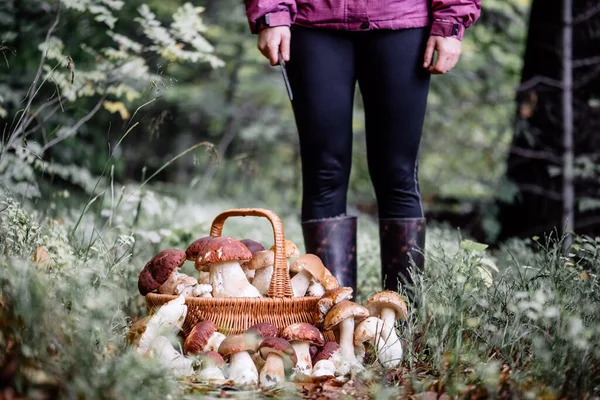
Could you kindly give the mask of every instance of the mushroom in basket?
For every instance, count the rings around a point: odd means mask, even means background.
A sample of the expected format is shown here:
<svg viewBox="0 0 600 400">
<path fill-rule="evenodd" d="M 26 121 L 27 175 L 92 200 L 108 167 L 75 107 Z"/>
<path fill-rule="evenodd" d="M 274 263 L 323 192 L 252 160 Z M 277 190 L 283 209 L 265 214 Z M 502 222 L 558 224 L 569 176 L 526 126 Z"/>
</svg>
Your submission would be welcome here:
<svg viewBox="0 0 600 400">
<path fill-rule="evenodd" d="M 254 257 L 254 254 L 260 251 L 265 251 L 264 246 L 258 242 L 251 239 L 243 239 L 239 241 L 244 244 L 251 252 Z M 249 282 L 251 283 L 255 275 L 255 271 L 248 268 L 247 265 L 249 261 L 241 263 L 242 268 Z"/>
<path fill-rule="evenodd" d="M 262 340 L 260 336 L 253 332 L 228 336 L 220 345 L 218 351 L 224 358 L 229 358 L 230 363 L 229 368 L 228 378 L 238 385 L 254 385 L 258 383 L 258 372 L 250 354 L 256 352 L 260 343 Z"/>
<path fill-rule="evenodd" d="M 195 260 L 195 265 L 196 269 L 209 271 L 213 297 L 262 297 L 256 288 L 249 283 L 240 265 L 240 261 L 247 261 L 252 258 L 252 254 L 248 248 L 238 240 L 228 237 L 218 236 L 220 237 L 207 237 L 199 239 L 190 245 L 186 251 L 187 257 Z"/>
<path fill-rule="evenodd" d="M 310 376 L 312 373 L 312 363 L 310 353 L 310 346 L 311 344 L 319 347 L 324 345 L 324 338 L 321 332 L 313 325 L 306 323 L 295 323 L 285 328 L 281 333 L 281 337 L 289 341 L 295 350 L 298 360 L 294 374 L 298 375 L 298 379 L 302 379 L 302 375 Z"/>
<path fill-rule="evenodd" d="M 300 297 L 305 296 L 308 288 L 313 280 L 319 283 L 323 281 L 327 270 L 319 257 L 313 254 L 304 254 L 297 259 L 290 267 L 290 272 L 297 272 L 291 279 L 291 283 L 294 295 L 294 297 Z"/>
<path fill-rule="evenodd" d="M 259 352 L 265 363 L 261 370 L 259 379 L 260 385 L 264 388 L 268 388 L 275 385 L 285 380 L 285 370 L 292 368 L 297 364 L 297 356 L 293 346 L 286 340 L 282 338 L 271 337 L 263 340 L 259 347 Z"/>
<path fill-rule="evenodd" d="M 156 290 L 162 294 L 175 294 L 179 274 L 178 269 L 182 266 L 186 259 L 186 255 L 183 251 L 176 249 L 168 249 L 160 252 L 153 257 L 145 266 L 140 273 L 138 279 L 138 289 L 141 295 L 145 295 Z"/>
<path fill-rule="evenodd" d="M 273 273 L 274 263 L 274 252 L 270 250 L 262 250 L 264 251 L 259 251 L 253 254 L 252 259 L 245 264 L 245 267 L 249 270 L 255 272 L 252 284 L 262 295 L 266 295 L 269 289 Z"/>
</svg>

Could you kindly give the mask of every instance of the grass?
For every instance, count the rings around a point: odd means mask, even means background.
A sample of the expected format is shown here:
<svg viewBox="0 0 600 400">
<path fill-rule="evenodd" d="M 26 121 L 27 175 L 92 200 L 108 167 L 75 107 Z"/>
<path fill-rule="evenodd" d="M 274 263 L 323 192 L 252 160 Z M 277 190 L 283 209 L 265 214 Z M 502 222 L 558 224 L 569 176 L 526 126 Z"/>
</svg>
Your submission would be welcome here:
<svg viewBox="0 0 600 400">
<path fill-rule="evenodd" d="M 174 247 L 184 249 L 196 238 L 207 234 L 213 217 L 221 211 L 238 206 L 231 199 L 197 205 L 159 194 L 148 187 L 143 193 L 131 187 L 123 193 L 100 197 L 95 212 L 58 208 L 52 219 L 31 207 L 5 198 L 0 218 L 0 386 L 30 398 L 106 398 L 117 399 L 181 397 L 198 398 L 212 395 L 203 388 L 175 381 L 163 367 L 148 359 L 138 359 L 124 341 L 124 335 L 132 321 L 145 314 L 144 299 L 137 293 L 137 275 L 147 260 L 161 249 Z M 514 240 L 492 253 L 482 245 L 470 242 L 448 227 L 432 225 L 428 227 L 426 274 L 416 282 L 422 309 L 398 329 L 406 348 L 402 369 L 383 372 L 375 362 L 360 385 L 360 392 L 375 398 L 407 397 L 416 393 L 435 392 L 463 398 L 592 398 L 600 396 L 600 295 L 598 277 L 600 241 L 578 236 L 572 254 L 563 255 L 560 240 Z M 379 280 L 377 226 L 367 216 L 359 217 L 359 302 L 378 289 Z M 267 220 L 240 218 L 226 222 L 224 234 L 240 238 L 251 237 L 269 246 L 273 237 Z M 300 226 L 295 215 L 287 210 L 273 210 L 281 214 L 287 237 L 302 244 Z M 50 261 L 33 262 L 33 253 L 42 246 L 50 256 Z M 295 392 L 280 392 L 278 397 L 294 397 Z M 192 274 L 193 266 L 185 264 L 184 270 Z M 78 223 L 77 235 L 69 234 Z M 122 199 L 116 208 L 113 198 Z"/>
</svg>

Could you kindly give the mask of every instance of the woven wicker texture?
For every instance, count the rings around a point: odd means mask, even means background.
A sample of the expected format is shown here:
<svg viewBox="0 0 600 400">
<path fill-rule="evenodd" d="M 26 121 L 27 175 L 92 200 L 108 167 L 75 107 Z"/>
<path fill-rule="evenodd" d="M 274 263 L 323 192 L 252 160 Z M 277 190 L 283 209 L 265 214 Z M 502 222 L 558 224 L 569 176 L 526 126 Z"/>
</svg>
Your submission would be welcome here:
<svg viewBox="0 0 600 400">
<path fill-rule="evenodd" d="M 218 215 L 213 221 L 210 231 L 210 236 L 221 236 L 225 221 L 230 217 L 243 217 L 250 216 L 267 218 L 273 227 L 275 260 L 272 280 L 267 297 L 257 298 L 224 297 L 218 298 L 209 298 L 187 297 L 184 302 L 188 307 L 187 316 L 183 326 L 183 332 L 186 337 L 193 327 L 200 321 L 209 320 L 215 323 L 221 332 L 227 335 L 245 332 L 250 326 L 260 322 L 269 322 L 282 329 L 296 322 L 305 322 L 314 324 L 319 297 L 298 297 L 294 298 L 284 250 L 285 241 L 283 225 L 279 217 L 273 211 L 256 208 L 228 210 Z M 171 300 L 176 299 L 175 295 L 164 295 L 150 292 L 146 297 L 146 304 L 149 313 Z M 329 331 L 324 333 L 326 340 L 335 340 L 333 333 Z"/>
</svg>

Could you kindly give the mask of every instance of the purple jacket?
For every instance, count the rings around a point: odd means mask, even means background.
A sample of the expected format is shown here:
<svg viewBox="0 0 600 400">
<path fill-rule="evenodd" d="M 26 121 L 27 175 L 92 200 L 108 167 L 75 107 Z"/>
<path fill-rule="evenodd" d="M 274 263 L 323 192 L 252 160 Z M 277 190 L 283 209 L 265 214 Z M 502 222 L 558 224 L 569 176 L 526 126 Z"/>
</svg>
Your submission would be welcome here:
<svg viewBox="0 0 600 400">
<path fill-rule="evenodd" d="M 246 12 L 251 31 L 256 34 L 259 29 L 256 21 L 267 15 L 269 26 L 289 26 L 293 24 L 312 27 L 348 30 L 393 29 L 413 28 L 431 26 L 431 35 L 450 37 L 462 39 L 466 28 L 470 26 L 479 18 L 481 10 L 481 0 L 245 0 Z"/>
</svg>

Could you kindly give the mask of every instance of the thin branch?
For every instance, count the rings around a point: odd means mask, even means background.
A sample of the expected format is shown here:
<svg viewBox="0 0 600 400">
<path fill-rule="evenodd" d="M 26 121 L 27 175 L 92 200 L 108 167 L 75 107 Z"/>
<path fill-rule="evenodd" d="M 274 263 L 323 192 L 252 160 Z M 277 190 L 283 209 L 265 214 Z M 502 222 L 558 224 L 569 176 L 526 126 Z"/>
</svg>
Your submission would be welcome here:
<svg viewBox="0 0 600 400">
<path fill-rule="evenodd" d="M 531 159 L 535 159 L 549 161 L 556 164 L 561 164 L 562 160 L 561 158 L 548 151 L 532 150 L 524 148 L 518 147 L 511 147 L 510 153 L 527 158 Z"/>
<path fill-rule="evenodd" d="M 82 118 L 63 135 L 52 140 L 45 144 L 41 150 L 39 154 L 43 154 L 46 150 L 70 137 L 74 135 L 82 125 L 89 121 L 100 109 L 106 97 L 105 93 L 100 99 L 92 110 Z"/>
<path fill-rule="evenodd" d="M 540 84 L 545 84 L 545 85 L 557 88 L 562 89 L 562 84 L 560 81 L 552 79 L 551 78 L 539 75 L 537 75 L 522 83 L 517 87 L 517 91 L 520 92 L 528 91 L 529 90 Z"/>
<path fill-rule="evenodd" d="M 573 68 L 577 68 L 581 67 L 590 66 L 596 64 L 600 64 L 600 56 L 592 56 L 594 57 L 590 57 L 581 59 L 577 59 L 573 60 Z"/>
<path fill-rule="evenodd" d="M 592 7 L 591 7 L 580 15 L 574 17 L 572 23 L 573 25 L 581 23 L 586 21 L 590 19 L 600 12 L 600 3 Z"/>
</svg>

